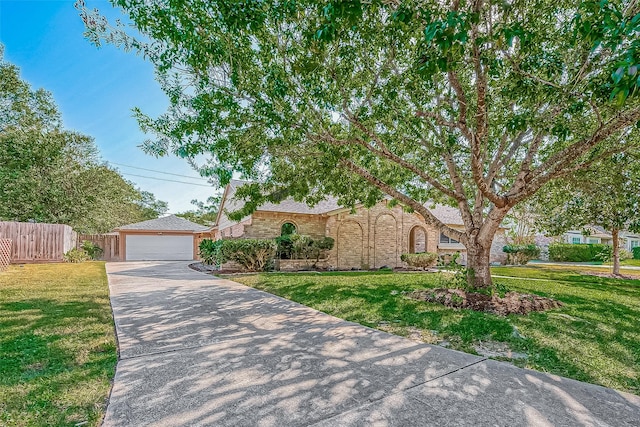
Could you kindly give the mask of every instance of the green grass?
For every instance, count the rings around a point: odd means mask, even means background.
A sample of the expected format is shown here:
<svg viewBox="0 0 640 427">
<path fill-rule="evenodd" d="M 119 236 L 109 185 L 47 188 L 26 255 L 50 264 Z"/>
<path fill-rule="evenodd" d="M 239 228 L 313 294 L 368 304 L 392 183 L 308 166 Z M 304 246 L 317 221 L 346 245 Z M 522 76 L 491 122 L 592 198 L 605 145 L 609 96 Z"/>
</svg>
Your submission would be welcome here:
<svg viewBox="0 0 640 427">
<path fill-rule="evenodd" d="M 117 359 L 115 338 L 104 262 L 89 262 L 81 264 L 47 264 L 15 266 L 0 274 L 0 381 L 0 426 L 71 426 L 87 421 L 84 425 L 95 426 L 101 422 Z"/>
<path fill-rule="evenodd" d="M 626 259 L 628 260 L 621 261 L 621 265 L 624 266 L 629 266 L 640 267 L 640 259 Z"/>
<path fill-rule="evenodd" d="M 475 353 L 474 344 L 487 340 L 505 343 L 511 350 L 528 354 L 527 360 L 512 360 L 517 365 L 552 373 L 633 393 L 640 394 L 640 281 L 616 279 L 583 275 L 576 270 L 536 267 L 494 268 L 494 274 L 510 278 L 496 278 L 495 282 L 515 291 L 553 297 L 565 303 L 562 308 L 540 313 L 532 313 L 526 316 L 512 315 L 504 317 L 467 310 L 453 310 L 440 305 L 408 299 L 401 293 L 418 289 L 447 286 L 441 274 L 413 273 L 272 273 L 230 277 L 241 283 L 279 295 L 341 318 L 404 336 L 420 336 L 423 341 L 435 344 L 447 340 L 454 349 Z"/>
</svg>

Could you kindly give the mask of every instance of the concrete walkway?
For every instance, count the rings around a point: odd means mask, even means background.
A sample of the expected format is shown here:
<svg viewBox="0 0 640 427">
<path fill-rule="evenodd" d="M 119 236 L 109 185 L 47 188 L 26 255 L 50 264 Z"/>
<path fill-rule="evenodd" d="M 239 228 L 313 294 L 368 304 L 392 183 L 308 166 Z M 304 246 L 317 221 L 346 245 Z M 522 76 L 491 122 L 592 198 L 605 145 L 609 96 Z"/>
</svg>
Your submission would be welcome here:
<svg viewBox="0 0 640 427">
<path fill-rule="evenodd" d="M 112 303 L 120 349 L 120 358 L 104 426 L 501 426 L 640 426 L 640 397 L 568 379 L 537 372 L 463 353 L 415 342 L 338 319 L 300 305 L 245 286 L 190 270 L 184 262 L 107 263 Z"/>
</svg>

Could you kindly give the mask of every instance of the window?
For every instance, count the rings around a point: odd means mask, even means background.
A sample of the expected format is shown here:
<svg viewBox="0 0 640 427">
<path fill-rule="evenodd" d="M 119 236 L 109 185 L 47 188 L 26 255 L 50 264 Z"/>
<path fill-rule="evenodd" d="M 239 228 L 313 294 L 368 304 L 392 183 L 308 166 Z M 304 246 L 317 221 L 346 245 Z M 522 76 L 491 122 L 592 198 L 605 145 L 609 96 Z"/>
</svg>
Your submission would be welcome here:
<svg viewBox="0 0 640 427">
<path fill-rule="evenodd" d="M 572 237 L 572 244 L 580 244 L 581 242 L 581 238 L 579 237 Z"/>
<path fill-rule="evenodd" d="M 640 242 L 637 240 L 631 240 L 630 243 L 630 247 L 632 248 L 640 246 Z"/>
<path fill-rule="evenodd" d="M 598 239 L 594 238 L 589 238 L 588 241 L 589 244 L 597 244 L 599 243 Z"/>
<path fill-rule="evenodd" d="M 456 240 L 451 238 L 442 233 L 440 233 L 440 240 L 439 238 L 440 243 L 449 244 L 456 244 L 460 243 Z"/>
<path fill-rule="evenodd" d="M 281 229 L 281 236 L 295 234 L 297 230 L 296 225 L 290 222 L 286 222 L 282 224 Z"/>
</svg>

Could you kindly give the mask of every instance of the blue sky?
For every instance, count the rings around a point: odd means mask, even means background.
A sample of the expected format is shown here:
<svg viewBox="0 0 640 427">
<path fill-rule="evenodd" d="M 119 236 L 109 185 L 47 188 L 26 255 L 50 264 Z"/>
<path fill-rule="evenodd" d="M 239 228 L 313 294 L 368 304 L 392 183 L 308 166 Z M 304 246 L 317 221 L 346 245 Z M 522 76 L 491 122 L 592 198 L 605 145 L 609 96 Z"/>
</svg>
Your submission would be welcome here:
<svg viewBox="0 0 640 427">
<path fill-rule="evenodd" d="M 134 53 L 126 53 L 111 46 L 104 46 L 99 49 L 89 43 L 83 36 L 83 24 L 75 9 L 73 0 L 0 0 L 0 41 L 5 47 L 4 59 L 20 67 L 22 78 L 36 88 L 43 88 L 51 92 L 62 113 L 65 127 L 94 137 L 104 160 L 120 164 L 116 167 L 141 189 L 154 193 L 158 199 L 169 202 L 170 213 L 192 209 L 191 199 L 205 200 L 217 189 L 137 177 L 130 174 L 182 181 L 208 186 L 206 181 L 156 173 L 119 165 L 127 165 L 193 177 L 198 176 L 182 158 L 170 157 L 157 159 L 144 153 L 138 147 L 147 137 L 140 131 L 131 111 L 136 106 L 149 115 L 156 116 L 165 111 L 167 104 L 166 98 L 154 78 L 152 66 Z M 89 8 L 97 8 L 110 19 L 123 16 L 105 0 L 87 0 Z"/>
</svg>

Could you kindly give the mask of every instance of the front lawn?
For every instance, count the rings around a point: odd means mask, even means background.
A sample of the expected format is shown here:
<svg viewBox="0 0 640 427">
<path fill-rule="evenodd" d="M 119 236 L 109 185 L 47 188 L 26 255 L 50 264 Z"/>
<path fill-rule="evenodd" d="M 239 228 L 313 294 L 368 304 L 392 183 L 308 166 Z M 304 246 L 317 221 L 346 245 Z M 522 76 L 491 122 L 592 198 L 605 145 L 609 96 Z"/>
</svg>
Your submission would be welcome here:
<svg viewBox="0 0 640 427">
<path fill-rule="evenodd" d="M 564 302 L 563 308 L 541 313 L 533 313 L 527 316 L 511 315 L 504 317 L 467 310 L 453 310 L 437 304 L 409 300 L 402 292 L 445 285 L 441 274 L 417 273 L 352 272 L 320 273 L 270 273 L 229 277 L 238 282 L 279 295 L 341 318 L 390 332 L 472 353 L 498 350 L 498 359 L 509 359 L 517 365 L 552 373 L 633 393 L 640 395 L 640 280 L 626 280 L 582 275 L 575 271 L 537 267 L 493 268 L 494 275 L 509 277 L 493 279 L 511 290 L 551 297 Z"/>
<path fill-rule="evenodd" d="M 97 426 L 101 421 L 117 359 L 113 322 L 109 301 L 105 269 L 103 262 L 89 262 L 81 264 L 47 264 L 15 266 L 0 274 L 0 375 L 0 426 L 45 426 L 80 425 Z"/>
</svg>

